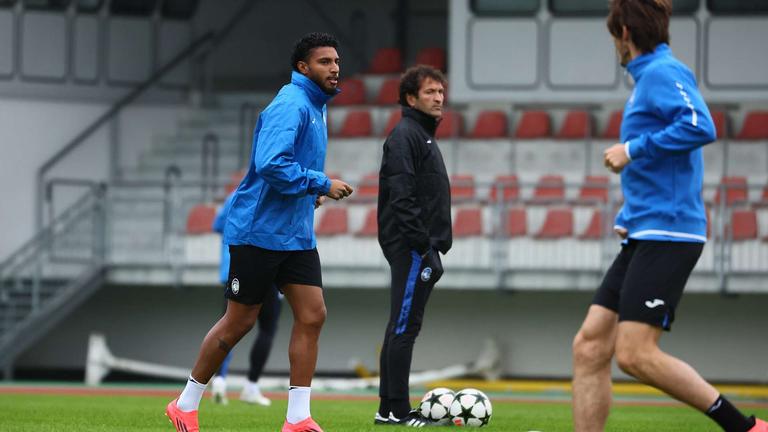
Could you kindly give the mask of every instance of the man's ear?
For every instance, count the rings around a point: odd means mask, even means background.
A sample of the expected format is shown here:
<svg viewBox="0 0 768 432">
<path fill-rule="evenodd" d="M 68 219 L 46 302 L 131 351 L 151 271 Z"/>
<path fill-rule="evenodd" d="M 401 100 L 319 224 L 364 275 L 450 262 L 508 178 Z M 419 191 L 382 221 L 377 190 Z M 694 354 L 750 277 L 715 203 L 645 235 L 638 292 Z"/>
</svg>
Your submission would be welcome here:
<svg viewBox="0 0 768 432">
<path fill-rule="evenodd" d="M 298 63 L 297 61 L 297 67 L 300 73 L 304 74 L 305 75 L 309 72 L 309 68 L 307 63 L 303 61 L 299 61 Z"/>
<path fill-rule="evenodd" d="M 410 107 L 414 107 L 416 103 L 417 97 L 411 94 L 406 94 L 406 101 Z"/>
<path fill-rule="evenodd" d="M 626 42 L 630 41 L 631 37 L 631 35 L 628 29 L 624 24 L 622 27 L 622 38 L 621 36 L 622 41 Z"/>
</svg>

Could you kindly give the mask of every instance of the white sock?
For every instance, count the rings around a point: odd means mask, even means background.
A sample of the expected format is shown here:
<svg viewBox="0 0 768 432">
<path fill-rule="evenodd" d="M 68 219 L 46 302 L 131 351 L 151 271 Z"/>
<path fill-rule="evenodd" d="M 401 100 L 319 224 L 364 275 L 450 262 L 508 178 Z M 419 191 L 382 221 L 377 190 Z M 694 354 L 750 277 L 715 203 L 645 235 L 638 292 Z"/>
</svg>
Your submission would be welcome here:
<svg viewBox="0 0 768 432">
<path fill-rule="evenodd" d="M 185 388 L 182 392 L 177 401 L 177 407 L 184 412 L 188 412 L 198 410 L 201 399 L 206 388 L 206 385 L 197 382 L 190 376 Z"/>
<path fill-rule="evenodd" d="M 246 385 L 247 393 L 254 393 L 261 394 L 259 384 L 256 382 L 248 381 Z"/>
<path fill-rule="evenodd" d="M 288 399 L 288 406 L 286 418 L 289 423 L 295 424 L 300 422 L 311 416 L 310 411 L 310 399 L 311 387 L 299 387 L 291 386 L 289 390 Z"/>
</svg>

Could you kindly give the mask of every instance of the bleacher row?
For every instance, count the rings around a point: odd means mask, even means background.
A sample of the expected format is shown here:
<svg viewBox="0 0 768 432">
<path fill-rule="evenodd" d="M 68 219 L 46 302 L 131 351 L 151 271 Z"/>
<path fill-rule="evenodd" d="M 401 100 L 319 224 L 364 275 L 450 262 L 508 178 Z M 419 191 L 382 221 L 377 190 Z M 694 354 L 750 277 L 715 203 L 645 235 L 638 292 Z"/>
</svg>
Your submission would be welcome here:
<svg viewBox="0 0 768 432">
<path fill-rule="evenodd" d="M 602 238 L 605 232 L 604 216 L 608 211 L 612 218 L 620 202 L 609 202 L 609 178 L 605 176 L 588 176 L 580 186 L 577 197 L 568 200 L 565 193 L 565 183 L 561 175 L 542 175 L 528 199 L 522 199 L 521 188 L 515 175 L 501 176 L 489 189 L 489 194 L 482 198 L 477 197 L 473 176 L 455 174 L 451 179 L 451 191 L 454 208 L 454 237 L 495 236 L 508 237 L 529 236 L 535 239 L 550 239 L 570 237 L 585 240 Z M 376 209 L 375 202 L 378 192 L 378 177 L 371 173 L 358 186 L 348 206 L 329 204 L 317 211 L 315 227 L 318 236 L 352 235 L 364 237 L 375 237 L 377 233 Z M 712 201 L 708 202 L 707 217 L 711 221 L 712 206 L 724 205 L 730 221 L 725 223 L 725 231 L 730 239 L 738 241 L 762 238 L 768 242 L 768 228 L 759 231 L 758 215 L 768 218 L 768 185 L 764 186 L 760 201 L 748 202 L 746 177 L 727 177 L 723 179 L 725 199 L 722 203 L 721 189 L 716 190 Z M 217 206 L 210 204 L 201 204 L 191 208 L 185 228 L 188 234 L 209 234 Z M 498 208 L 504 212 L 495 218 L 501 223 L 494 223 L 492 213 Z M 350 222 L 350 213 L 361 214 L 365 217 L 358 216 L 355 223 Z M 712 235 L 710 226 L 708 235 Z"/>
</svg>

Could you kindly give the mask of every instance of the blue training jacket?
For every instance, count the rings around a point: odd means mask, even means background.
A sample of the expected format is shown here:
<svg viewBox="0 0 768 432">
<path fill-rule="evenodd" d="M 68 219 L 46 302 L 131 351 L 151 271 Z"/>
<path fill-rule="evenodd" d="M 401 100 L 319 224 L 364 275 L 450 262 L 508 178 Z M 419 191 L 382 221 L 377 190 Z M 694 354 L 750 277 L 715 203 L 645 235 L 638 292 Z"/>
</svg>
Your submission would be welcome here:
<svg viewBox="0 0 768 432">
<path fill-rule="evenodd" d="M 252 245 L 271 250 L 309 250 L 317 247 L 313 226 L 314 203 L 317 196 L 326 194 L 330 189 L 330 180 L 323 172 L 327 145 L 326 104 L 332 96 L 327 94 L 310 79 L 294 70 L 290 84 L 284 85 L 271 103 L 262 111 L 255 126 L 250 165 L 247 173 L 236 190 L 224 229 L 224 243 L 230 245 Z"/>
<path fill-rule="evenodd" d="M 706 215 L 702 197 L 703 167 L 702 146 L 716 140 L 715 128 L 710 113 L 698 89 L 696 80 L 691 71 L 673 56 L 668 44 L 661 43 L 651 52 L 634 58 L 626 67 L 636 82 L 633 93 L 625 105 L 620 136 L 631 162 L 620 172 L 624 203 L 615 220 L 615 226 L 627 229 L 629 238 L 635 239 L 690 242 L 706 242 Z"/>
<path fill-rule="evenodd" d="M 234 191 L 229 194 L 223 204 L 218 210 L 214 219 L 212 227 L 213 231 L 219 233 L 223 233 L 227 214 L 231 207 L 234 196 Z M 230 256 L 227 244 L 222 241 L 220 260 L 220 280 L 222 284 L 226 284 L 228 280 L 228 276 L 230 263 Z"/>
</svg>

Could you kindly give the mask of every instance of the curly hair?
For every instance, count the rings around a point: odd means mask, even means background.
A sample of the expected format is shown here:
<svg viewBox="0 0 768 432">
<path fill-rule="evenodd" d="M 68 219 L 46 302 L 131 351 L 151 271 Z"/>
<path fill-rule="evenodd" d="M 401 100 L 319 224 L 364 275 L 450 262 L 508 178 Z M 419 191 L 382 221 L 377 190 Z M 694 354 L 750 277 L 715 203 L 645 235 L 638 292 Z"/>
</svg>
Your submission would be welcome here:
<svg viewBox="0 0 768 432">
<path fill-rule="evenodd" d="M 447 86 L 447 79 L 441 71 L 430 66 L 424 65 L 417 65 L 407 69 L 401 77 L 399 88 L 399 103 L 404 106 L 408 106 L 407 97 L 408 94 L 418 97 L 419 90 L 424 80 L 429 78 L 441 83 L 444 87 Z"/>
<path fill-rule="evenodd" d="M 630 34 L 633 44 L 643 53 L 653 52 L 656 46 L 661 43 L 669 43 L 669 22 L 672 11 L 671 0 L 611 0 L 606 24 L 611 35 L 616 38 L 622 38 L 622 27 L 626 26 Z"/>
<path fill-rule="evenodd" d="M 291 65 L 294 71 L 298 71 L 297 63 L 300 61 L 306 61 L 310 53 L 314 48 L 323 47 L 329 47 L 338 48 L 338 40 L 333 36 L 327 33 L 313 32 L 305 35 L 299 40 L 296 42 L 291 59 Z"/>
</svg>

